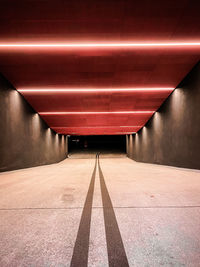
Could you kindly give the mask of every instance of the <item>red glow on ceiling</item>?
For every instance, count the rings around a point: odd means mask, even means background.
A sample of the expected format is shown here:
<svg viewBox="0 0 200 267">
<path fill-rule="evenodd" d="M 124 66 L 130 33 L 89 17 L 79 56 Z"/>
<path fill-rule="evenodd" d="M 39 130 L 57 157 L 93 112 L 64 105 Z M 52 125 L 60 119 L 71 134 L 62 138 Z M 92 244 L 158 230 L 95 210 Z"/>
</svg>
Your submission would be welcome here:
<svg viewBox="0 0 200 267">
<path fill-rule="evenodd" d="M 126 113 L 111 113 L 107 112 L 109 113 L 100 113 L 96 114 L 92 113 L 88 114 L 83 113 L 75 114 L 58 114 L 60 115 L 52 114 L 40 114 L 40 115 L 46 122 L 49 126 L 54 127 L 88 127 L 90 128 L 103 127 L 104 129 L 108 127 L 119 127 L 121 132 L 124 129 L 120 126 L 140 125 L 144 125 L 149 119 L 152 115 L 152 113 L 130 113 L 132 114 Z M 87 128 L 83 128 L 84 131 Z M 102 133 L 103 135 L 103 130 Z"/>
<path fill-rule="evenodd" d="M 98 93 L 107 92 L 128 92 L 147 91 L 145 92 L 152 91 L 172 91 L 175 89 L 173 88 L 167 87 L 169 88 L 149 87 L 151 88 L 53 88 L 23 88 L 17 89 L 18 92 L 23 93 L 33 93 L 31 92 L 40 93 L 75 93 L 100 92 Z"/>
<path fill-rule="evenodd" d="M 7 49 L 12 48 L 10 49 L 16 48 L 14 49 L 35 48 L 33 49 L 42 48 L 60 48 L 69 49 L 67 48 L 73 49 L 82 48 L 80 49 L 87 48 L 112 48 L 144 48 L 156 48 L 165 47 L 169 48 L 178 47 L 200 47 L 200 41 L 196 42 L 189 41 L 185 42 L 184 41 L 180 42 L 123 42 L 99 43 L 95 42 L 81 43 L 38 43 L 35 42 L 29 43 L 24 42 L 20 43 L 16 42 L 17 43 L 0 43 L 0 49 Z"/>
<path fill-rule="evenodd" d="M 5 1 L 1 5 L 0 46 L 0 72 L 17 88 L 19 92 L 51 127 L 60 127 L 55 130 L 65 134 L 69 133 L 86 134 L 116 134 L 137 132 L 140 128 L 129 128 L 130 124 L 141 128 L 151 117 L 179 84 L 200 58 L 200 28 L 199 3 L 180 0 L 173 1 L 173 5 L 170 0 L 156 1 L 135 1 L 131 0 L 123 1 L 90 1 L 67 1 L 39 0 L 30 6 L 30 1 L 23 0 L 17 1 Z"/>
<path fill-rule="evenodd" d="M 114 111 L 96 112 L 89 111 L 87 112 L 39 112 L 40 115 L 83 115 L 81 114 L 86 115 L 84 114 L 88 115 L 93 114 L 91 115 L 112 114 L 126 114 L 124 115 L 129 114 L 152 114 L 156 111 Z"/>
<path fill-rule="evenodd" d="M 51 127 L 53 130 L 60 134 L 75 135 L 86 135 L 84 134 L 91 135 L 98 135 L 103 133 L 104 134 L 132 134 L 137 132 L 142 126 L 112 126 L 104 127 L 101 126 L 97 127 Z"/>
<path fill-rule="evenodd" d="M 84 127 L 64 127 L 60 126 L 62 127 L 51 127 L 56 130 L 61 129 L 68 129 L 66 130 L 73 129 L 87 129 L 91 127 L 82 126 Z M 139 128 L 144 127 L 140 125 L 136 126 L 138 125 L 132 126 L 128 125 L 126 126 L 117 126 L 118 129 L 119 128 Z M 101 126 L 95 126 L 97 127 L 92 127 L 92 129 L 97 129 L 101 128 L 104 129 L 102 128 L 107 129 L 112 129 L 116 128 L 116 126 L 109 126 L 105 127 Z"/>
</svg>

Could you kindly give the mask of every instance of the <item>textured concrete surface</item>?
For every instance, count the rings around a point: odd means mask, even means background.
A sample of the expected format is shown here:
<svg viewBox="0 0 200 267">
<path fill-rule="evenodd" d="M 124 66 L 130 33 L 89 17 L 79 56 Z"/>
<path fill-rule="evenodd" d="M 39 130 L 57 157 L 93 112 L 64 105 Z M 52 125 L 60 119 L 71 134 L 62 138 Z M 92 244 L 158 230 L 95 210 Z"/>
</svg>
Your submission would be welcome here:
<svg viewBox="0 0 200 267">
<path fill-rule="evenodd" d="M 144 162 L 160 164 L 179 167 L 196 169 L 200 169 L 200 105 L 200 61 L 178 86 L 176 90 L 172 93 L 160 108 L 155 113 L 145 126 L 138 133 L 133 135 L 128 138 L 128 147 L 127 151 L 129 157 L 139 162 Z"/>
<path fill-rule="evenodd" d="M 119 229 L 126 254 L 130 266 L 185 266 L 196 267 L 200 265 L 200 171 L 153 165 L 135 162 L 127 158 L 100 158 L 100 165 Z M 67 159 L 61 163 L 33 168 L 2 173 L 0 175 L 0 266 L 70 266 L 83 209 L 95 164 L 95 158 L 91 159 Z M 105 216 L 105 212 L 109 207 L 102 208 L 102 190 L 100 182 L 99 169 L 96 168 L 89 239 L 88 266 L 108 266 L 109 259 L 107 251 L 108 239 Z"/>
<path fill-rule="evenodd" d="M 66 158 L 67 150 L 67 137 L 63 135 L 59 135 L 52 131 L 37 113 L 33 109 L 24 98 L 0 73 L 0 146 L 0 171 L 7 171 L 29 167 L 31 167 L 58 162 Z"/>
<path fill-rule="evenodd" d="M 126 157 L 126 153 L 121 151 L 122 150 L 115 148 L 117 149 L 107 149 L 103 148 L 102 150 L 94 149 L 90 149 L 91 148 L 87 149 L 75 149 L 68 154 L 68 157 L 76 159 L 75 158 L 79 159 L 86 158 L 94 158 L 98 152 L 99 154 L 100 152 L 100 157 L 103 158 L 107 158 Z"/>
</svg>

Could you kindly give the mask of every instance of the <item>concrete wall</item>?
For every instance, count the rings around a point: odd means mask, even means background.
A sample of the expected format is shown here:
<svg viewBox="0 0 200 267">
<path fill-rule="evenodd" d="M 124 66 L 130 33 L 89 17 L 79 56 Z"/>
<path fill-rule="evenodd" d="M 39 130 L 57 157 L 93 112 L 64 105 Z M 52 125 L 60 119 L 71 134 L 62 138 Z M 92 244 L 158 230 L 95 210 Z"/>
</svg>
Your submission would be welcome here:
<svg viewBox="0 0 200 267">
<path fill-rule="evenodd" d="M 0 73 L 0 171 L 14 170 L 15 169 L 23 168 L 58 162 L 66 158 L 67 146 L 67 142 L 66 137 L 54 133 L 31 107 L 26 101 L 13 87 Z"/>
<path fill-rule="evenodd" d="M 148 122 L 137 134 L 129 137 L 128 144 L 128 156 L 137 161 L 182 167 L 200 169 L 200 66 L 199 62 L 180 84 Z"/>
</svg>

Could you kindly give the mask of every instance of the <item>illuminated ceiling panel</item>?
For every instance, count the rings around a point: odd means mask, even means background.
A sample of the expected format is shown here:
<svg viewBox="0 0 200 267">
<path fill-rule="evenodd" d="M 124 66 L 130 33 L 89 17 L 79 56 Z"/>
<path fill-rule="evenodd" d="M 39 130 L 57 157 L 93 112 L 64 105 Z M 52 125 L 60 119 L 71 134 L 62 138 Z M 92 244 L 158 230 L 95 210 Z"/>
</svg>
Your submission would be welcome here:
<svg viewBox="0 0 200 267">
<path fill-rule="evenodd" d="M 0 7 L 1 12 L 0 35 L 0 71 L 26 99 L 48 124 L 53 129 L 59 133 L 68 134 L 124 134 L 138 131 L 149 119 L 184 77 L 199 60 L 200 52 L 200 31 L 199 2 L 194 0 L 160 1 L 126 1 L 106 0 L 98 1 L 80 0 L 76 1 L 30 0 L 1 0 Z"/>
</svg>

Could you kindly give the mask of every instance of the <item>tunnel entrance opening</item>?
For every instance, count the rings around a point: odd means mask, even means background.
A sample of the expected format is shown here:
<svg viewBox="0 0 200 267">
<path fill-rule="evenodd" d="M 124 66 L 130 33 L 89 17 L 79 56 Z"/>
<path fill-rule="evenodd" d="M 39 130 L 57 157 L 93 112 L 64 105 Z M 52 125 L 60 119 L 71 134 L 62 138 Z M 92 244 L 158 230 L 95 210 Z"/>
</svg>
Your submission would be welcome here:
<svg viewBox="0 0 200 267">
<path fill-rule="evenodd" d="M 96 135 L 90 136 L 92 135 L 88 136 L 71 136 L 70 135 L 68 144 L 69 148 L 69 157 L 76 157 L 81 158 L 94 157 L 95 153 L 100 153 L 101 157 L 122 157 L 126 156 L 126 136 L 124 135 Z"/>
</svg>

